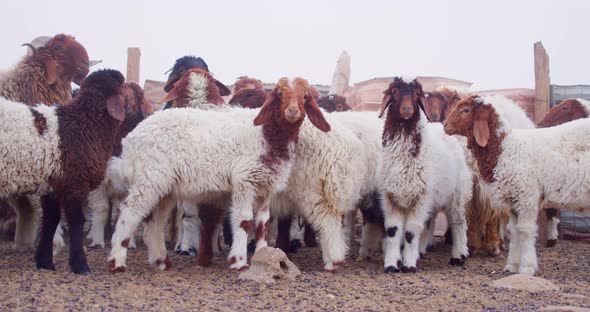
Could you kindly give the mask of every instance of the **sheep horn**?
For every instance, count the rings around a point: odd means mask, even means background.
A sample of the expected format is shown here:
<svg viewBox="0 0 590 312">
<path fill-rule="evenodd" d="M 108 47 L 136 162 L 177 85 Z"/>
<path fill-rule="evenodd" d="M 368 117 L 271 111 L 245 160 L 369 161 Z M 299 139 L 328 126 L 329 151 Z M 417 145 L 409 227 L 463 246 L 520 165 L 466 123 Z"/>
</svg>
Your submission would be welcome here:
<svg viewBox="0 0 590 312">
<path fill-rule="evenodd" d="M 37 55 L 37 51 L 36 47 L 29 43 L 25 43 L 20 46 L 25 46 L 29 47 L 32 51 L 34 56 Z"/>
<path fill-rule="evenodd" d="M 91 67 L 98 64 L 102 62 L 102 60 L 92 60 L 90 61 L 89 62 L 89 67 Z"/>
</svg>

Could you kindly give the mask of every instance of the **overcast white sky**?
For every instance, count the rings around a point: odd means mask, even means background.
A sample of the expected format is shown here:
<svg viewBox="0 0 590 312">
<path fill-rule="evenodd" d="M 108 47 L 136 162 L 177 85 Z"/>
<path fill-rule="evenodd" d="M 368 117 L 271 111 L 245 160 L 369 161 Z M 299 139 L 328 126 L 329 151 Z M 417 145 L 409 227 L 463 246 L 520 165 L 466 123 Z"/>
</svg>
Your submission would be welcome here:
<svg viewBox="0 0 590 312">
<path fill-rule="evenodd" d="M 342 50 L 347 50 L 351 56 L 351 83 L 382 76 L 405 75 L 440 76 L 475 82 L 473 89 L 534 87 L 533 43 L 540 40 L 550 55 L 552 84 L 590 84 L 590 1 L 472 1 L 373 1 L 369 0 L 357 1 L 253 1 L 66 1 L 62 0 L 40 1 L 7 0 L 0 11 L 3 42 L 0 54 L 0 69 L 6 70 L 16 64 L 27 49 L 19 45 L 39 35 L 72 34 L 86 47 L 91 59 L 103 59 L 97 68 L 110 67 L 126 72 L 126 47 L 141 47 L 141 85 L 145 79 L 166 80 L 164 73 L 178 57 L 189 54 L 203 57 L 216 78 L 229 85 L 240 75 L 248 75 L 272 83 L 282 76 L 301 76 L 313 83 L 330 84 L 337 58 Z"/>
</svg>

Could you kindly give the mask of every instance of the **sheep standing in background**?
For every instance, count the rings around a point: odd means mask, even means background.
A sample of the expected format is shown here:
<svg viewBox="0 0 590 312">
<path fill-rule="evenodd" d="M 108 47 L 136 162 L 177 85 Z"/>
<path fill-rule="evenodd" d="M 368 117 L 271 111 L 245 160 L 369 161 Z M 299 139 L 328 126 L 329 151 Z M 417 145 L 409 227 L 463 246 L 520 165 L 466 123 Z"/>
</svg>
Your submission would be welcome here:
<svg viewBox="0 0 590 312">
<path fill-rule="evenodd" d="M 234 84 L 234 92 L 232 97 L 229 102 L 229 105 L 242 107 L 247 108 L 256 108 L 261 107 L 264 102 L 266 98 L 266 94 L 264 91 L 263 86 L 261 81 L 247 76 L 238 77 L 238 81 Z"/>
<path fill-rule="evenodd" d="M 439 88 L 441 89 L 427 93 L 427 102 L 425 106 L 426 111 L 432 122 L 443 122 L 453 108 L 457 101 L 461 99 L 461 95 L 455 90 L 452 90 L 448 88 Z"/>
<path fill-rule="evenodd" d="M 468 256 L 466 233 L 465 207 L 471 198 L 471 173 L 466 163 L 465 155 L 458 140 L 445 135 L 440 124 L 427 122 L 427 116 L 423 113 L 425 100 L 421 84 L 416 79 L 410 80 L 396 77 L 384 93 L 380 116 L 387 112 L 383 135 L 382 157 L 380 161 L 379 174 L 383 196 L 383 206 L 386 234 L 384 245 L 385 260 L 384 265 L 386 273 L 402 272 L 415 272 L 420 250 L 425 250 L 429 234 L 424 232 L 425 226 L 431 232 L 434 227 L 434 218 L 439 209 L 445 209 L 453 235 L 453 245 L 450 265 L 462 265 Z M 403 237 L 405 238 L 403 257 L 400 251 Z"/>
<path fill-rule="evenodd" d="M 116 208 L 120 199 L 113 188 L 108 173 L 99 188 L 91 192 L 89 196 L 87 214 L 91 214 L 91 226 L 87 237 L 91 240 L 90 247 L 96 246 L 105 247 L 105 226 L 110 222 L 109 217 L 109 211 L 111 202 Z M 153 113 L 153 106 L 145 99 L 143 91 L 139 85 L 132 82 L 123 84 L 122 93 L 124 97 L 125 105 L 125 118 L 123 122 L 116 133 L 112 156 L 120 156 L 122 149 L 121 142 L 123 138 L 137 126 L 143 120 Z M 136 246 L 133 235 L 130 244 L 131 247 Z"/>
<path fill-rule="evenodd" d="M 576 99 L 570 98 L 572 99 L 567 99 L 552 108 L 538 125 L 539 128 L 553 127 L 571 121 L 583 118 L 588 118 L 590 111 L 590 101 L 585 100 L 580 98 Z M 546 247 L 552 247 L 556 245 L 559 233 L 557 227 L 559 223 L 559 217 L 558 219 L 559 210 L 555 208 L 548 208 L 546 211 L 546 216 L 548 220 L 547 231 L 547 240 Z"/>
<path fill-rule="evenodd" d="M 71 36 L 59 34 L 47 41 L 45 45 L 33 44 L 26 44 L 32 49 L 15 67 L 0 77 L 0 97 L 32 106 L 43 103 L 49 105 L 63 105 L 71 101 L 71 81 L 79 85 L 89 72 L 90 62 L 85 48 Z M 17 198 L 9 198 L 10 205 L 16 210 L 16 217 L 15 248 L 21 250 L 33 248 L 37 232 L 37 222 L 40 218 L 41 204 L 40 198 L 35 195 L 23 195 Z M 63 246 L 63 239 L 61 233 L 61 227 L 59 227 L 54 243 L 57 251 Z"/>
<path fill-rule="evenodd" d="M 322 97 L 318 100 L 318 105 L 330 113 L 335 112 L 352 111 L 351 107 L 346 103 L 346 98 L 338 95 L 331 94 L 326 96 Z"/>
<path fill-rule="evenodd" d="M 115 132 L 125 116 L 121 88 L 125 78 L 118 71 L 110 70 L 101 70 L 90 75 L 83 81 L 78 96 L 68 105 L 52 107 L 40 105 L 32 107 L 4 99 L 0 106 L 0 133 L 4 133 L 0 144 L 0 149 L 5 151 L 0 162 L 0 197 L 18 196 L 27 193 L 41 195 L 43 214 L 40 242 L 36 254 L 37 268 L 54 270 L 52 250 L 52 240 L 61 217 L 61 209 L 65 213 L 70 232 L 70 268 L 75 273 L 85 274 L 90 272 L 82 246 L 84 219 L 83 209 L 90 191 L 98 187 L 104 178 L 107 164 L 113 148 Z"/>
<path fill-rule="evenodd" d="M 555 207 L 563 209 L 585 209 L 590 198 L 590 142 L 586 138 L 590 137 L 590 120 L 586 119 L 577 120 L 555 127 L 540 129 L 511 129 L 509 123 L 486 99 L 475 96 L 459 101 L 445 122 L 444 131 L 450 135 L 458 134 L 467 138 L 469 148 L 472 152 L 494 207 L 508 211 L 510 215 L 509 227 L 511 235 L 509 254 L 505 271 L 533 275 L 538 268 L 535 247 L 538 210 L 548 207 Z"/>
<path fill-rule="evenodd" d="M 171 264 L 166 252 L 163 236 L 163 228 L 169 212 L 178 199 L 188 199 L 196 202 L 231 196 L 230 216 L 232 220 L 233 244 L 228 257 L 231 269 L 239 270 L 248 269 L 246 248 L 248 231 L 253 224 L 256 230 L 257 248 L 266 247 L 266 234 L 268 230 L 269 202 L 272 195 L 285 187 L 294 159 L 300 128 L 306 116 L 320 130 L 329 131 L 330 127 L 313 98 L 309 94 L 309 83 L 301 78 L 290 79 L 281 78 L 260 110 L 232 108 L 222 112 L 191 109 L 173 109 L 159 112 L 143 122 L 123 140 L 123 151 L 120 159 L 113 159 L 112 169 L 119 173 L 118 183 L 127 186 L 128 194 L 121 206 L 121 212 L 112 241 L 112 249 L 109 259 L 113 271 L 124 270 L 129 238 L 141 221 L 145 220 L 144 233 L 149 251 L 149 263 L 157 265 L 159 269 L 169 268 Z M 253 212 L 256 212 L 256 221 L 252 222 Z M 175 99 L 167 97 L 168 101 Z"/>
</svg>

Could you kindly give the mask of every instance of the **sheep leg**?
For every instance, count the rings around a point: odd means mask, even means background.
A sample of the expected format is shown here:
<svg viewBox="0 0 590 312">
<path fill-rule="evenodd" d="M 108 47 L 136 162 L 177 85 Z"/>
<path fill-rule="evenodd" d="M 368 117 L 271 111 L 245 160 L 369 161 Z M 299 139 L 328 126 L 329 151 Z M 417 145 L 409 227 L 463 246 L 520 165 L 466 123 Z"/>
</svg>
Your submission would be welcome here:
<svg viewBox="0 0 590 312">
<path fill-rule="evenodd" d="M 330 213 L 326 213 L 321 215 L 317 215 L 312 221 L 312 225 L 319 234 L 323 260 L 325 264 L 324 269 L 331 272 L 335 271 L 339 265 L 343 267 L 347 250 L 346 239 L 344 231 L 342 227 L 342 220 L 343 216 Z M 321 211 L 329 211 L 325 209 Z"/>
<path fill-rule="evenodd" d="M 383 225 L 368 221 L 366 221 L 363 227 L 361 239 L 361 245 L 359 251 L 359 255 L 356 261 L 369 260 L 372 255 L 380 249 L 381 242 L 383 238 Z"/>
<path fill-rule="evenodd" d="M 453 266 L 459 265 L 463 265 L 467 259 L 469 253 L 467 246 L 467 237 L 466 233 L 467 229 L 467 224 L 464 211 L 464 205 L 462 208 L 460 204 L 455 204 L 454 207 L 456 208 L 451 211 L 447 211 L 447 218 L 449 221 L 449 227 L 451 228 L 453 240 L 452 251 L 451 260 L 450 258 L 449 264 Z"/>
<path fill-rule="evenodd" d="M 489 255 L 494 257 L 500 255 L 500 241 L 498 235 L 498 227 L 499 217 L 494 216 L 486 223 L 485 227 L 486 226 L 483 245 L 484 245 Z"/>
<path fill-rule="evenodd" d="M 547 238 L 546 247 L 552 247 L 556 245 L 558 238 L 559 233 L 558 230 L 558 225 L 560 221 L 558 217 L 559 214 L 559 210 L 554 208 L 550 208 L 545 210 L 548 221 L 547 228 Z"/>
<path fill-rule="evenodd" d="M 419 257 L 422 258 L 425 256 L 430 239 L 431 236 L 434 236 L 434 229 L 436 213 L 428 219 L 426 223 L 426 227 L 424 232 L 423 233 L 420 237 L 419 244 Z"/>
<path fill-rule="evenodd" d="M 27 196 L 21 196 L 10 202 L 15 209 L 16 213 L 16 228 L 13 247 L 15 250 L 22 251 L 34 248 L 36 229 L 36 221 L 38 213 L 34 208 Z"/>
<path fill-rule="evenodd" d="M 233 237 L 231 224 L 231 220 L 229 216 L 224 217 L 223 228 L 223 232 L 224 242 L 226 246 L 231 247 L 233 242 Z"/>
<path fill-rule="evenodd" d="M 268 234 L 270 227 L 270 211 L 269 213 L 270 208 L 269 203 L 270 205 L 270 200 L 264 200 L 257 210 L 255 218 L 255 235 L 256 247 L 255 251 L 256 251 L 264 247 L 268 246 L 267 239 Z"/>
<path fill-rule="evenodd" d="M 175 225 L 172 230 L 177 230 L 173 238 L 175 238 L 175 247 L 176 253 L 180 253 L 180 249 L 184 238 L 184 231 L 185 233 L 184 224 L 185 210 L 183 206 L 184 205 L 184 201 L 179 200 L 176 205 L 177 208 L 173 215 L 172 223 L 173 221 Z"/>
<path fill-rule="evenodd" d="M 232 199 L 232 206 L 230 210 L 230 214 L 233 237 L 233 243 L 228 258 L 230 265 L 230 269 L 240 271 L 248 269 L 247 256 L 248 232 L 252 225 L 254 203 L 255 201 L 255 194 L 254 190 L 249 189 L 247 185 L 242 187 L 237 187 L 234 189 L 241 189 L 243 192 L 233 194 Z M 209 244 L 211 241 L 209 238 Z"/>
<path fill-rule="evenodd" d="M 355 232 L 356 210 L 349 212 L 344 215 L 344 226 L 343 224 L 346 240 L 346 244 L 350 246 L 354 243 L 355 243 Z"/>
<path fill-rule="evenodd" d="M 512 272 L 513 273 L 517 273 L 519 268 L 520 264 L 521 253 L 519 232 L 516 227 L 517 221 L 517 217 L 511 211 L 509 219 L 508 229 L 510 232 L 511 236 L 508 254 L 507 260 L 507 264 L 504 269 L 504 271 Z"/>
<path fill-rule="evenodd" d="M 88 201 L 88 207 L 92 214 L 91 219 L 91 226 L 87 238 L 91 240 L 90 247 L 98 247 L 105 248 L 105 227 L 108 221 L 109 207 L 108 195 L 102 186 L 90 193 Z"/>
<path fill-rule="evenodd" d="M 53 194 L 42 196 L 42 222 L 39 245 L 38 245 L 35 258 L 36 260 L 36 266 L 40 269 L 55 270 L 55 267 L 53 263 L 53 245 L 52 241 L 61 217 L 59 202 L 54 196 Z"/>
<path fill-rule="evenodd" d="M 60 201 L 65 212 L 66 217 L 70 233 L 70 252 L 69 263 L 72 273 L 81 274 L 85 275 L 90 273 L 83 247 L 83 243 L 84 235 L 83 230 L 85 219 L 82 208 L 83 204 L 83 199 L 87 199 L 87 195 L 79 198 L 60 197 Z"/>
<path fill-rule="evenodd" d="M 216 231 L 224 215 L 224 210 L 219 208 L 216 204 L 208 203 L 200 203 L 198 209 L 198 216 L 201 221 L 200 234 L 200 239 L 199 248 L 197 252 L 197 265 L 205 267 L 208 266 L 214 254 L 213 247 Z"/>
<path fill-rule="evenodd" d="M 180 251 L 180 255 L 185 255 L 196 256 L 197 250 L 199 249 L 200 237 L 201 236 L 199 223 L 201 222 L 196 215 L 189 215 L 185 212 L 182 223 L 183 223 L 183 229 L 182 241 L 179 250 L 177 248 L 177 252 Z"/>
<path fill-rule="evenodd" d="M 308 222 L 304 222 L 304 235 L 303 239 L 306 246 L 309 247 L 317 247 L 318 245 L 316 238 L 315 230 L 313 228 Z"/>
<path fill-rule="evenodd" d="M 293 218 L 290 226 L 289 237 L 290 238 L 289 245 L 289 253 L 296 253 L 299 248 L 303 247 L 304 235 L 305 230 L 304 226 L 300 225 L 301 218 Z"/>
<path fill-rule="evenodd" d="M 53 254 L 54 256 L 58 255 L 61 250 L 65 245 L 65 243 L 63 237 L 63 226 L 61 222 L 61 220 L 56 229 L 53 240 Z"/>
<path fill-rule="evenodd" d="M 522 274 L 533 275 L 538 268 L 535 244 L 537 233 L 537 209 L 528 209 L 518 209 L 519 213 L 516 228 L 518 232 L 520 243 L 520 260 L 519 273 Z"/>
<path fill-rule="evenodd" d="M 383 206 L 386 237 L 383 241 L 384 259 L 384 273 L 391 274 L 399 272 L 403 265 L 401 251 L 402 238 L 404 230 L 404 224 L 405 216 L 402 210 L 398 207 L 390 200 L 386 199 Z"/>
<path fill-rule="evenodd" d="M 293 218 L 291 214 L 287 216 L 278 218 L 277 231 L 277 237 L 275 243 L 275 247 L 280 249 L 287 254 L 291 251 L 289 250 L 290 240 L 290 230 Z"/>
<path fill-rule="evenodd" d="M 469 254 L 471 257 L 476 256 L 478 252 L 481 248 L 482 244 L 480 237 L 480 225 L 477 218 L 473 215 L 471 215 L 468 223 L 467 232 L 467 238 Z"/>
<path fill-rule="evenodd" d="M 165 196 L 158 204 L 152 212 L 151 217 L 145 219 L 144 230 L 144 239 L 148 249 L 148 263 L 151 265 L 155 265 L 161 271 L 168 270 L 172 265 L 167 253 L 165 241 L 165 227 L 170 213 L 177 203 L 173 196 Z M 182 210 L 178 209 L 177 214 L 182 214 Z"/>
<path fill-rule="evenodd" d="M 406 217 L 404 232 L 405 240 L 403 254 L 403 261 L 402 272 L 407 273 L 415 273 L 417 261 L 419 257 L 419 242 L 422 234 L 424 236 L 424 227 L 429 215 L 426 208 L 418 204 Z"/>
</svg>

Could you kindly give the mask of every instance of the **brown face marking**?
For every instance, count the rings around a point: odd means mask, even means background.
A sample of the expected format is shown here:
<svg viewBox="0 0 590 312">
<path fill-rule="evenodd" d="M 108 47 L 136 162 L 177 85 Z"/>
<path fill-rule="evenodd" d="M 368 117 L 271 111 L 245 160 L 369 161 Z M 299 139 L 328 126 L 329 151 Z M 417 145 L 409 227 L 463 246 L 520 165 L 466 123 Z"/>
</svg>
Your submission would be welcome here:
<svg viewBox="0 0 590 312">
<path fill-rule="evenodd" d="M 229 264 L 234 264 L 237 260 L 235 256 L 233 256 L 231 257 L 229 262 L 231 263 Z"/>
<path fill-rule="evenodd" d="M 250 220 L 245 220 L 240 223 L 240 227 L 247 233 L 248 233 L 252 225 L 252 221 Z"/>
<path fill-rule="evenodd" d="M 39 113 L 38 111 L 33 108 L 29 108 L 34 118 L 34 125 L 39 135 L 43 135 L 43 134 L 48 127 L 47 122 L 43 114 Z"/>
</svg>

